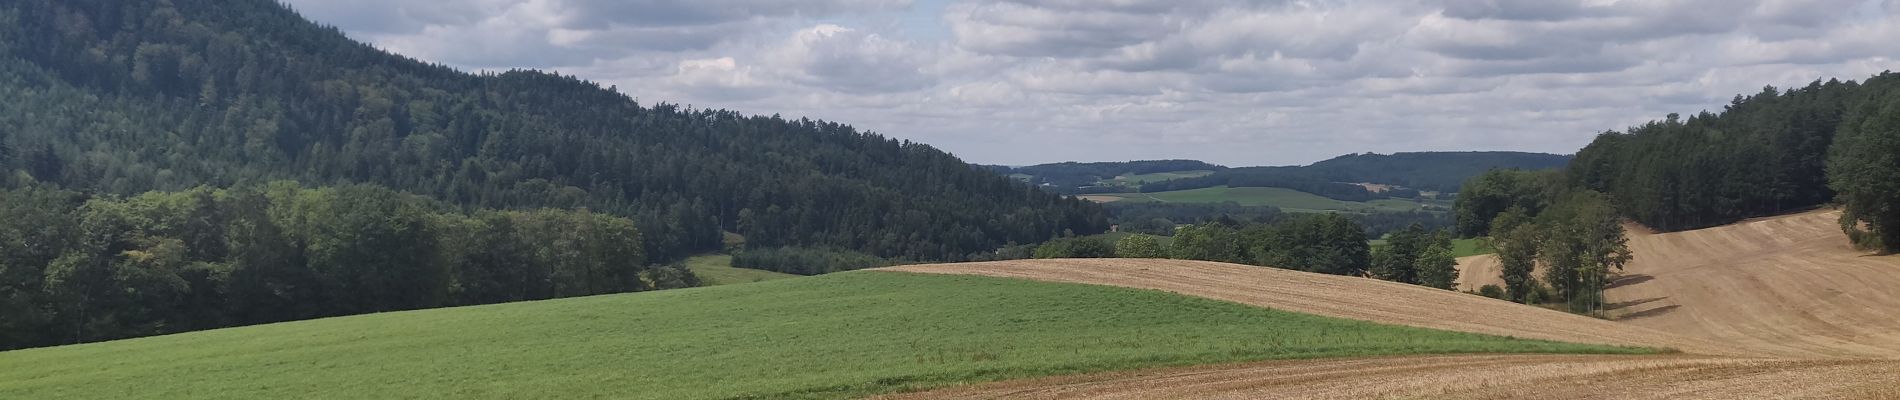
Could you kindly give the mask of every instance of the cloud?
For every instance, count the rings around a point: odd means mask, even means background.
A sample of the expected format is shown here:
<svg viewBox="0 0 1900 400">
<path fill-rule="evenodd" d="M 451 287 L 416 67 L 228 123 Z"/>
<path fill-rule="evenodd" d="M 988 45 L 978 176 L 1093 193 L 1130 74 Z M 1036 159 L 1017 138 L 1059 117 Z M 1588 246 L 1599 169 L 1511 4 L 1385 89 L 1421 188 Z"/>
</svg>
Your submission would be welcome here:
<svg viewBox="0 0 1900 400">
<path fill-rule="evenodd" d="M 616 86 L 648 103 L 659 101 L 836 120 L 897 137 L 930 143 L 977 162 L 1021 164 L 1065 160 L 1196 158 L 1231 165 L 1298 164 L 1349 152 L 1494 149 L 1571 152 L 1603 130 L 1627 127 L 1666 114 L 1718 109 L 1736 94 L 1757 92 L 1763 85 L 1794 86 L 1825 78 L 1859 79 L 1894 66 L 1900 57 L 1900 0 L 1427 0 L 1423 1 L 1257 0 L 445 0 L 291 0 L 304 13 L 390 50 L 466 68 L 547 67 Z"/>
<path fill-rule="evenodd" d="M 929 73 L 929 53 L 910 44 L 889 40 L 875 34 L 829 24 L 824 24 L 795 32 L 773 55 L 779 63 L 794 71 L 792 78 L 806 85 L 849 93 L 879 93 L 915 90 L 933 84 L 937 77 Z"/>
</svg>

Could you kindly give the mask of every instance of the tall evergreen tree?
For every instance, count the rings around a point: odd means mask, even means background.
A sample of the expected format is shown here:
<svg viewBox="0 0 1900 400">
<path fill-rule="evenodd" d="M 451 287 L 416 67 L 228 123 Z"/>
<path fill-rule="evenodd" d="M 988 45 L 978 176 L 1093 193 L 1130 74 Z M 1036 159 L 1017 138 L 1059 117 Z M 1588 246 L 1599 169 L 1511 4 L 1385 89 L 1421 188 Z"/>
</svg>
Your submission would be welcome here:
<svg viewBox="0 0 1900 400">
<path fill-rule="evenodd" d="M 1839 203 L 1843 205 L 1842 227 L 1857 245 L 1889 252 L 1900 250 L 1900 75 L 1887 73 L 1869 80 L 1855 106 L 1846 115 L 1828 161 L 1829 185 L 1839 193 Z"/>
</svg>

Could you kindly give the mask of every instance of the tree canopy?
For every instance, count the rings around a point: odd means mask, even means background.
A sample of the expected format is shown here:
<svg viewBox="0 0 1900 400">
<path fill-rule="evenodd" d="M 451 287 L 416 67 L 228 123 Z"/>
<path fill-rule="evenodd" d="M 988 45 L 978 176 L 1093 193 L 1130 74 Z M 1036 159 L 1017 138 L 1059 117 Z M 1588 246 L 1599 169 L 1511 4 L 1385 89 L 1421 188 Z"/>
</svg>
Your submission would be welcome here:
<svg viewBox="0 0 1900 400">
<path fill-rule="evenodd" d="M 802 246 L 845 249 L 885 258 L 956 261 L 1011 243 L 1037 243 L 1067 232 L 1089 234 L 1107 230 L 1106 216 L 1096 204 L 1051 194 L 971 165 L 932 147 L 861 131 L 841 123 L 636 102 L 620 90 L 565 76 L 532 71 L 470 74 L 384 52 L 307 20 L 271 0 L 182 0 L 139 2 L 104 0 L 27 0 L 0 4 L 0 120 L 0 126 L 22 150 L 23 169 L 36 181 L 85 192 L 128 196 L 154 190 L 176 191 L 203 185 L 222 187 L 287 179 L 318 185 L 373 184 L 475 209 L 585 208 L 635 221 L 649 257 L 667 261 L 722 248 L 722 232 L 741 232 L 756 247 Z"/>
<path fill-rule="evenodd" d="M 264 185 L 97 197 L 38 185 L 16 190 L 0 190 L 0 349 L 95 341 L 223 327 L 363 313 L 637 291 L 694 285 L 693 277 L 678 267 L 648 264 L 640 233 L 632 220 L 584 211 L 544 209 L 521 211 L 463 211 L 432 200 L 365 185 L 310 189 L 288 181 Z"/>
</svg>

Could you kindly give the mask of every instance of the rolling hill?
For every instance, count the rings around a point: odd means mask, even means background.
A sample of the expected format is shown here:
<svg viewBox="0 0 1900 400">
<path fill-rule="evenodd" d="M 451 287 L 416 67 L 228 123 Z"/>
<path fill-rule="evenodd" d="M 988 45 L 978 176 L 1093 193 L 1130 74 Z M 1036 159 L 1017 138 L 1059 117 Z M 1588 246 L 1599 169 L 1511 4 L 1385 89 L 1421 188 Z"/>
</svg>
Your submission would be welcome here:
<svg viewBox="0 0 1900 400">
<path fill-rule="evenodd" d="M 1537 153 L 1513 152 L 1401 152 L 1392 154 L 1349 154 L 1303 166 L 1228 167 L 1192 160 L 1162 160 L 1088 163 L 1068 162 L 1016 167 L 990 165 L 982 167 L 998 173 L 1063 192 L 1079 194 L 1190 189 L 1226 185 L 1295 188 L 1327 183 L 1369 183 L 1428 191 L 1453 192 L 1469 178 L 1494 168 L 1537 170 L 1559 168 L 1567 164 L 1571 156 Z M 1170 181 L 1186 181 L 1168 185 L 1154 185 Z"/>
<path fill-rule="evenodd" d="M 1645 349 L 1550 342 L 1394 326 L 1268 309 L 1149 290 L 984 277 L 864 271 L 738 285 L 366 315 L 242 327 L 100 343 L 0 352 L 0 398 L 408 398 L 412 397 L 708 399 L 729 398 L 839 398 L 977 382 L 1129 369 L 1259 360 L 1409 354 L 1482 353 L 1646 353 Z"/>
<path fill-rule="evenodd" d="M 1006 264 L 953 264 L 898 267 L 918 272 L 1015 277 L 1155 289 L 1300 312 L 1423 327 L 1567 341 L 1669 347 L 1683 354 L 1660 356 L 1439 356 L 1252 363 L 1075 376 L 971 386 L 915 394 L 905 398 L 947 399 L 996 397 L 1057 398 L 1287 397 L 1308 398 L 1407 397 L 1422 393 L 1454 398 L 1847 398 L 1880 399 L 1900 394 L 1900 298 L 1888 293 L 1899 284 L 1900 257 L 1871 255 L 1851 248 L 1838 228 L 1838 211 L 1818 210 L 1699 230 L 1658 234 L 1633 226 L 1630 235 L 1635 258 L 1608 291 L 1609 319 L 1595 319 L 1467 295 L 1371 280 L 1199 262 L 1081 260 Z M 1494 257 L 1478 256 L 1461 259 L 1463 289 L 1497 282 Z"/>
<path fill-rule="evenodd" d="M 671 261 L 722 248 L 722 232 L 741 233 L 758 246 L 841 247 L 893 258 L 954 261 L 1010 243 L 1038 243 L 1060 232 L 1095 233 L 1107 230 L 1106 217 L 1098 206 L 1049 194 L 972 166 L 936 148 L 861 131 L 843 123 L 636 102 L 635 92 L 544 72 L 469 73 L 383 51 L 310 21 L 274 0 L 25 0 L 0 3 L 0 132 L 20 156 L 0 165 L 0 185 L 14 180 L 16 168 L 34 182 L 109 196 L 290 180 L 317 186 L 374 184 L 474 209 L 584 208 L 635 220 L 650 258 Z"/>
<path fill-rule="evenodd" d="M 1084 195 L 1080 198 L 1101 202 L 1219 203 L 1231 202 L 1243 206 L 1273 206 L 1289 212 L 1338 212 L 1361 213 L 1384 212 L 1412 212 L 1417 211 L 1442 212 L 1450 206 L 1450 202 L 1439 200 L 1423 200 L 1386 198 L 1367 201 L 1346 201 L 1333 199 L 1292 189 L 1273 187 L 1234 187 L 1219 186 L 1208 188 L 1146 193 L 1112 193 Z"/>
<path fill-rule="evenodd" d="M 1763 354 L 1790 357 L 1900 357 L 1900 298 L 1889 293 L 1900 284 L 1900 256 L 1873 256 L 1851 247 L 1838 226 L 1839 211 L 1819 210 L 1802 213 L 1756 219 L 1726 226 L 1671 233 L 1651 233 L 1634 225 L 1629 231 L 1634 259 L 1609 286 L 1605 296 L 1611 318 L 1629 324 L 1716 340 Z M 1461 288 L 1497 283 L 1495 257 L 1479 256 L 1461 260 Z"/>
</svg>

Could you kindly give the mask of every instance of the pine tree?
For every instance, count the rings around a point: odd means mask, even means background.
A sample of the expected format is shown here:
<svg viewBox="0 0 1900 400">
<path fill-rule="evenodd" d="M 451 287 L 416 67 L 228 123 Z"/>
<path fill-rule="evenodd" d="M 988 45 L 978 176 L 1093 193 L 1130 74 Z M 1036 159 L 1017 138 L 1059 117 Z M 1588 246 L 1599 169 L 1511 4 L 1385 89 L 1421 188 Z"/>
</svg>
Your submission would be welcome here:
<svg viewBox="0 0 1900 400">
<path fill-rule="evenodd" d="M 1843 205 L 1842 228 L 1858 246 L 1890 252 L 1900 250 L 1900 162 L 1894 158 L 1900 153 L 1900 75 L 1887 73 L 1868 81 L 1859 106 L 1852 109 L 1844 119 L 1827 165 L 1830 185 L 1838 194 L 1838 201 Z"/>
</svg>

